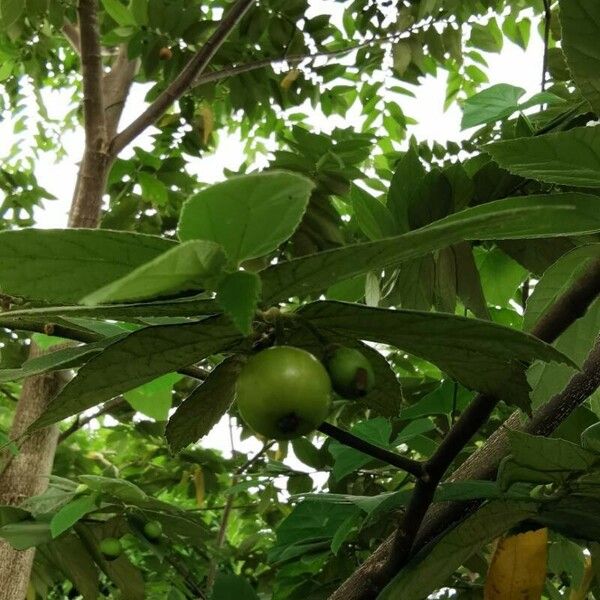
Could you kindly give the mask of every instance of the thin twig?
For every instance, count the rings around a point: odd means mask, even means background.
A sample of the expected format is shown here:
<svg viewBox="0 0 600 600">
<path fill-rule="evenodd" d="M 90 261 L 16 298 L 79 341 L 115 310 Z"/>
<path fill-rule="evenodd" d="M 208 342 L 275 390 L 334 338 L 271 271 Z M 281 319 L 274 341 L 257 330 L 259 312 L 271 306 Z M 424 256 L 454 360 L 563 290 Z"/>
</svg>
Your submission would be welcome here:
<svg viewBox="0 0 600 600">
<path fill-rule="evenodd" d="M 76 25 L 69 21 L 65 20 L 61 29 L 63 34 L 66 39 L 77 53 L 80 54 L 81 51 L 79 30 Z"/>
<path fill-rule="evenodd" d="M 58 442 L 60 444 L 73 434 L 86 426 L 92 421 L 126 404 L 126 400 L 121 395 L 108 401 L 95 413 L 84 417 L 78 416 L 71 426 L 59 435 Z"/>
<path fill-rule="evenodd" d="M 231 513 L 233 509 L 234 494 L 230 493 L 224 507 L 216 543 L 218 549 L 224 545 L 226 531 Z M 270 441 L 264 445 L 257 453 L 236 470 L 231 483 L 232 488 L 238 484 L 240 477 L 264 455 L 275 443 L 275 441 Z M 209 566 L 206 583 L 206 595 L 210 598 L 216 577 L 218 565 L 218 558 L 216 553 Z"/>
<path fill-rule="evenodd" d="M 214 32 L 208 40 L 202 47 L 191 59 L 171 84 L 149 105 L 145 111 L 128 126 L 114 137 L 110 144 L 110 157 L 115 157 L 130 143 L 148 127 L 154 123 L 164 112 L 188 90 L 195 80 L 206 68 L 213 57 L 229 35 L 256 0 L 238 0 L 234 6 L 226 13 Z"/>
<path fill-rule="evenodd" d="M 18 402 L 19 401 L 18 397 L 11 392 L 6 386 L 0 386 L 0 393 L 2 394 L 14 402 Z"/>
<path fill-rule="evenodd" d="M 423 466 L 421 462 L 407 458 L 399 454 L 380 447 L 364 440 L 354 435 L 327 422 L 323 422 L 318 428 L 319 431 L 345 445 L 355 449 L 376 459 L 389 464 L 397 468 L 405 471 L 417 477 L 423 476 Z"/>
</svg>

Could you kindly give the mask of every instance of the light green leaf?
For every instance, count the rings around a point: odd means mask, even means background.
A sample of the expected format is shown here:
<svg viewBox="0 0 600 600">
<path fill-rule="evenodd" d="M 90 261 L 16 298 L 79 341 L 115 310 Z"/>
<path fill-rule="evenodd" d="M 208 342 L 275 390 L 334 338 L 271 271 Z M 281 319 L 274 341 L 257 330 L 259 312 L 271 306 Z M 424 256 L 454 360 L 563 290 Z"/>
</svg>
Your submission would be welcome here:
<svg viewBox="0 0 600 600">
<path fill-rule="evenodd" d="M 106 11 L 116 23 L 122 26 L 136 26 L 137 24 L 128 8 L 119 1 L 121 0 L 102 0 L 102 3 Z"/>
<path fill-rule="evenodd" d="M 405 310 L 388 310 L 328 301 L 311 303 L 299 310 L 298 314 L 320 330 L 368 341 L 386 343 L 429 361 L 469 388 L 499 396 L 508 403 L 526 407 L 528 400 L 528 388 L 520 361 L 528 362 L 537 359 L 547 361 L 568 362 L 567 358 L 551 346 L 519 331 L 493 323 L 446 314 Z"/>
<path fill-rule="evenodd" d="M 481 508 L 436 541 L 434 545 L 416 556 L 391 581 L 378 596 L 378 600 L 421 600 L 428 597 L 430 593 L 442 587 L 447 581 L 449 576 L 487 543 L 500 536 L 520 522 L 535 515 L 535 505 L 504 501 L 494 501 Z"/>
<path fill-rule="evenodd" d="M 491 123 L 503 118 L 508 117 L 518 109 L 518 101 L 525 93 L 525 89 L 507 84 L 496 84 L 472 96 L 465 101 L 463 105 L 463 115 L 461 126 L 464 129 L 487 123 Z"/>
<path fill-rule="evenodd" d="M 271 171 L 263 173 L 236 177 L 203 190 L 185 203 L 182 210 L 179 225 L 179 236 L 182 241 L 195 239 L 210 240 L 222 245 L 231 261 L 237 263 L 244 260 L 265 255 L 275 249 L 292 235 L 305 212 L 314 183 L 306 177 L 285 171 Z"/>
<path fill-rule="evenodd" d="M 175 242 L 159 237 L 132 233 L 90 229 L 50 230 L 25 229 L 0 232 L 0 290 L 6 294 L 57 303 L 76 303 L 84 296 L 113 281 L 175 246 Z"/>
<path fill-rule="evenodd" d="M 471 28 L 471 34 L 469 42 L 472 45 L 487 52 L 499 53 L 502 49 L 503 45 L 503 36 L 495 18 L 492 18 L 485 24 L 474 23 Z"/>
<path fill-rule="evenodd" d="M 24 550 L 49 542 L 52 538 L 49 524 L 44 522 L 26 521 L 19 521 L 21 522 L 8 524 L 0 528 L 0 539 L 5 539 L 15 550 Z"/>
<path fill-rule="evenodd" d="M 163 182 L 159 180 L 156 176 L 146 172 L 142 171 L 138 173 L 138 178 L 142 191 L 142 196 L 144 200 L 156 206 L 164 206 L 168 201 L 168 192 L 167 188 Z"/>
<path fill-rule="evenodd" d="M 7 28 L 14 24 L 21 16 L 23 12 L 25 4 L 23 0 L 0 0 L 0 15 L 3 28 Z"/>
<path fill-rule="evenodd" d="M 377 240 L 390 237 L 397 233 L 394 218 L 388 208 L 379 200 L 357 186 L 353 184 L 350 194 L 350 200 L 354 209 L 354 215 L 360 228 L 367 237 L 371 240 Z"/>
<path fill-rule="evenodd" d="M 235 358 L 230 358 L 219 364 L 210 374 L 204 383 L 200 384 L 182 403 L 171 417 L 166 428 L 165 435 L 170 447 L 173 452 L 177 452 L 207 434 L 229 408 L 234 400 L 235 390 L 235 385 L 241 366 L 240 361 Z"/>
<path fill-rule="evenodd" d="M 52 518 L 50 522 L 50 528 L 53 539 L 57 537 L 70 528 L 83 517 L 97 508 L 96 503 L 96 496 L 92 495 L 83 495 L 73 500 L 61 508 Z"/>
<path fill-rule="evenodd" d="M 600 112 L 600 6 L 596 0 L 560 0 L 560 18 L 562 33 L 562 49 L 566 57 L 569 68 L 577 86 L 596 112 Z"/>
<path fill-rule="evenodd" d="M 145 501 L 148 497 L 146 493 L 140 488 L 134 484 L 126 480 L 94 475 L 80 475 L 79 480 L 90 488 L 90 489 L 102 494 L 107 494 L 128 503 L 137 503 Z"/>
<path fill-rule="evenodd" d="M 540 181 L 571 186 L 594 188 L 600 187 L 600 129 L 594 126 L 576 128 L 566 131 L 527 138 L 522 138 L 497 142 L 484 146 L 484 150 L 489 153 L 501 167 L 515 174 Z"/>
<path fill-rule="evenodd" d="M 213 242 L 202 240 L 195 240 L 180 244 L 134 270 L 123 277 L 84 297 L 82 303 L 91 306 L 104 303 L 135 301 L 154 298 L 183 291 L 209 289 L 214 287 L 221 276 L 227 260 L 221 247 Z"/>
<path fill-rule="evenodd" d="M 179 370 L 208 356 L 234 346 L 240 340 L 239 335 L 230 322 L 218 315 L 199 322 L 174 325 L 162 325 L 143 328 L 112 344 L 82 367 L 75 378 L 68 383 L 50 403 L 45 411 L 32 425 L 31 431 L 48 425 L 92 407 L 117 395 L 135 388 L 164 374 Z"/>
<path fill-rule="evenodd" d="M 263 301 L 268 305 L 294 296 L 311 294 L 335 283 L 372 270 L 390 268 L 404 261 L 421 256 L 467 239 L 510 239 L 548 237 L 589 233 L 600 231 L 600 198 L 591 195 L 575 193 L 560 194 L 504 199 L 470 208 L 403 235 L 383 240 L 347 246 L 273 265 L 261 272 L 263 283 Z"/>
<path fill-rule="evenodd" d="M 174 373 L 170 373 L 125 393 L 124 396 L 127 401 L 135 410 L 144 414 L 158 421 L 166 421 L 172 404 L 172 389 L 174 384 L 181 379 L 181 375 Z"/>
<path fill-rule="evenodd" d="M 260 296 L 261 288 L 261 282 L 260 278 L 256 273 L 245 271 L 238 271 L 226 275 L 219 285 L 217 291 L 217 301 L 224 311 L 232 320 L 238 329 L 245 335 L 249 335 L 252 329 L 252 324 Z"/>
</svg>

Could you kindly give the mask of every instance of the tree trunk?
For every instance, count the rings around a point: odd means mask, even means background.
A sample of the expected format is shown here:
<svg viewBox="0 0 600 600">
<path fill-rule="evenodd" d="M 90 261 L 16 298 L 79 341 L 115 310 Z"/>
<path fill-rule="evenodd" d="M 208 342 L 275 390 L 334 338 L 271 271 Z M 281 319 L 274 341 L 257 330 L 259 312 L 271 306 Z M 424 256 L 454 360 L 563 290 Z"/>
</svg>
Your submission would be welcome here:
<svg viewBox="0 0 600 600">
<path fill-rule="evenodd" d="M 54 425 L 30 435 L 22 445 L 18 454 L 10 459 L 6 467 L 0 476 L 0 504 L 17 505 L 30 496 L 42 493 L 46 489 L 51 471 L 58 437 L 58 427 Z M 64 373 L 59 372 L 39 376 L 25 381 L 15 413 L 11 431 L 11 438 L 19 437 L 31 422 L 41 415 L 50 399 L 54 396 L 65 381 Z M 0 539 L 0 600 L 23 600 L 26 596 L 35 549 L 24 551 L 16 551 L 6 542 Z M 43 353 L 34 345 L 30 353 L 31 359 Z"/>
</svg>

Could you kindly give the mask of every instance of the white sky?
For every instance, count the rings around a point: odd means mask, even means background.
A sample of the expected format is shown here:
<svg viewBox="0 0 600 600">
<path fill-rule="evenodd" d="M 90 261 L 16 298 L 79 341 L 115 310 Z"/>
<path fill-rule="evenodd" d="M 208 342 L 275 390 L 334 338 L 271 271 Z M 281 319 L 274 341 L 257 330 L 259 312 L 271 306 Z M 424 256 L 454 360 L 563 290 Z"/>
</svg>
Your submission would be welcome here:
<svg viewBox="0 0 600 600">
<path fill-rule="evenodd" d="M 446 81 L 446 73 L 440 70 L 437 78 L 427 77 L 420 86 L 413 88 L 417 98 L 402 97 L 402 108 L 405 113 L 418 120 L 418 124 L 410 127 L 409 134 L 414 134 L 419 141 L 437 141 L 441 143 L 466 137 L 465 133 L 460 131 L 461 110 L 455 105 L 447 112 L 443 111 Z M 47 202 L 37 216 L 38 228 L 62 227 L 66 225 L 68 208 L 76 175 L 76 164 L 80 159 L 83 143 L 82 131 L 66 133 L 62 139 L 67 157 L 55 165 L 50 158 L 38 162 L 36 173 L 39 183 L 57 197 L 57 201 Z M 498 83 L 508 83 L 522 87 L 530 95 L 539 91 L 543 46 L 536 27 L 532 27 L 532 39 L 526 52 L 506 39 L 502 54 L 484 54 L 490 66 L 487 71 L 491 85 Z M 217 181 L 223 178 L 223 168 L 236 170 L 244 160 L 243 149 L 239 136 L 221 136 L 220 145 L 211 156 L 194 160 L 194 171 L 200 174 L 203 181 Z M 202 446 L 217 448 L 229 455 L 229 431 L 228 422 L 225 417 L 202 441 Z M 143 110 L 145 87 L 135 85 L 123 115 L 122 124 L 128 123 Z M 60 119 L 68 108 L 65 94 L 53 92 L 44 94 L 50 116 Z M 13 141 L 11 115 L 4 115 L 5 120 L 0 122 L 0 157 L 5 156 Z M 241 441 L 237 429 L 234 433 L 236 449 L 243 452 L 255 451 L 261 446 L 256 439 Z M 313 113 L 310 117 L 311 125 L 324 130 L 330 129 L 332 123 L 323 120 L 322 116 Z M 152 129 L 147 131 L 135 144 L 148 148 Z M 287 463 L 299 470 L 308 470 L 304 465 L 293 459 Z M 353 121 L 336 118 L 335 126 L 349 126 Z M 338 3 L 320 2 L 320 6 L 334 7 Z M 317 481 L 322 482 L 324 478 L 318 477 Z"/>
</svg>

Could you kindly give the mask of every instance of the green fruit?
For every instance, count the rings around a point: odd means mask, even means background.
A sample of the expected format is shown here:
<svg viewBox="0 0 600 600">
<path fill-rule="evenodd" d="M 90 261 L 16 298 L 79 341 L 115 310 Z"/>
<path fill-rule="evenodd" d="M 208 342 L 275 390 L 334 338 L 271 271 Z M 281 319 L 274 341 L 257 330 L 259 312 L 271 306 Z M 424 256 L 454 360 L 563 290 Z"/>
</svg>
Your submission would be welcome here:
<svg viewBox="0 0 600 600">
<path fill-rule="evenodd" d="M 375 381 L 375 375 L 372 367 L 368 359 L 357 349 L 345 347 L 338 347 L 327 359 L 327 368 L 329 372 L 334 390 L 340 395 L 346 398 L 356 398 L 364 396 L 374 387 Z"/>
<path fill-rule="evenodd" d="M 153 541 L 157 540 L 161 537 L 162 533 L 162 526 L 160 522 L 156 521 L 148 521 L 144 526 L 143 531 L 146 538 Z"/>
<path fill-rule="evenodd" d="M 310 353 L 294 347 L 284 346 L 276 346 L 262 351 L 251 357 L 243 367 L 236 385 L 236 397 L 240 413 L 245 422 L 257 433 L 267 438 L 281 440 L 297 438 L 314 430 L 327 416 L 330 410 L 331 390 L 331 382 L 326 370 L 320 362 Z"/>
<path fill-rule="evenodd" d="M 593 452 L 600 453 L 600 422 L 599 422 L 592 425 L 584 430 L 581 435 L 581 443 L 582 447 Z"/>
<path fill-rule="evenodd" d="M 123 550 L 122 545 L 119 539 L 111 537 L 108 537 L 101 540 L 99 547 L 101 552 L 105 558 L 109 560 L 113 560 L 117 558 L 122 554 Z"/>
</svg>

